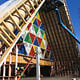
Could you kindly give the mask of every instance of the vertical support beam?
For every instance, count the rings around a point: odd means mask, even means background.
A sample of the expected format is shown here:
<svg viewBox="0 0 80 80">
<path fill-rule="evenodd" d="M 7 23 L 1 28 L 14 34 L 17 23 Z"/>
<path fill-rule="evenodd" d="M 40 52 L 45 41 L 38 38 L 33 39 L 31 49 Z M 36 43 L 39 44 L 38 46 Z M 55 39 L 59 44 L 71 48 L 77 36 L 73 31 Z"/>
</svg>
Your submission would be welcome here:
<svg viewBox="0 0 80 80">
<path fill-rule="evenodd" d="M 18 58 L 18 46 L 16 44 L 16 58 L 15 69 L 15 75 L 16 73 L 17 74 L 17 70 L 18 62 L 17 64 Z M 16 75 L 15 80 L 17 80 L 17 76 L 18 75 Z"/>
<path fill-rule="evenodd" d="M 3 66 L 3 80 L 5 80 L 5 76 L 7 75 L 5 75 L 6 71 L 6 67 L 5 63 L 6 65 L 6 61 L 5 59 Z"/>
<path fill-rule="evenodd" d="M 2 55 L 2 51 L 0 51 L 0 59 Z M 1 75 L 1 66 L 0 68 L 0 77 Z"/>
<path fill-rule="evenodd" d="M 10 52 L 10 57 L 9 68 L 9 76 L 8 80 L 12 80 L 10 79 L 11 75 L 11 63 L 12 59 L 11 54 Z"/>
<path fill-rule="evenodd" d="M 36 80 L 40 80 L 40 54 L 38 50 L 38 46 L 36 49 Z"/>
<path fill-rule="evenodd" d="M 6 71 L 6 61 L 5 59 L 3 66 L 3 80 L 5 80 L 5 79 L 6 73 L 5 75 Z M 6 51 L 6 46 L 5 49 Z"/>
</svg>

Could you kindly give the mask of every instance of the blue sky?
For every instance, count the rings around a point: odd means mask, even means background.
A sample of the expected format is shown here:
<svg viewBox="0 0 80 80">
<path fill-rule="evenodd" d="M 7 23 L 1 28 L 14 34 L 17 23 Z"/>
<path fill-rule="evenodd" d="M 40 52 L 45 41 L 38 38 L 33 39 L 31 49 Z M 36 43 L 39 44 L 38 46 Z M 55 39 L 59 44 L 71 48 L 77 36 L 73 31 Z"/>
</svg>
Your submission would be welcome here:
<svg viewBox="0 0 80 80">
<path fill-rule="evenodd" d="M 9 0 L 0 0 L 0 5 L 6 2 L 7 1 Z"/>
<path fill-rule="evenodd" d="M 72 23 L 74 30 L 75 33 L 79 40 L 80 40 L 80 0 L 66 0 L 67 2 L 67 4 L 69 11 L 72 22 Z M 80 50 L 80 44 L 78 44 L 79 48 L 79 52 Z"/>
</svg>

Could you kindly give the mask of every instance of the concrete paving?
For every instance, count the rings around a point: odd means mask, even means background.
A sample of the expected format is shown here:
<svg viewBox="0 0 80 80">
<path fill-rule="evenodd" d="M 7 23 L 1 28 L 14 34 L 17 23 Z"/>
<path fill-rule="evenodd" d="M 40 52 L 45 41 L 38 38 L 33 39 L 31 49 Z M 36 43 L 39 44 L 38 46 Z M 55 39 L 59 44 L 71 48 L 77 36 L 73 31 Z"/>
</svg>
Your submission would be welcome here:
<svg viewBox="0 0 80 80">
<path fill-rule="evenodd" d="M 41 80 L 80 80 L 80 78 L 79 78 L 75 79 L 77 78 L 73 79 L 70 77 L 43 77 L 45 78 L 41 78 Z M 25 78 L 21 78 L 20 80 L 36 80 L 36 78 L 34 77 L 29 77 Z M 9 79 L 11 80 L 12 80 L 14 79 Z M 8 79 L 4 79 L 7 80 L 8 80 Z M 2 80 L 1 78 L 0 80 Z"/>
<path fill-rule="evenodd" d="M 48 78 L 50 77 L 44 77 L 46 78 L 41 78 L 41 80 L 72 80 L 72 78 L 68 77 L 54 77 Z M 30 78 L 23 78 L 20 80 L 36 80 L 36 78 L 34 77 Z"/>
</svg>

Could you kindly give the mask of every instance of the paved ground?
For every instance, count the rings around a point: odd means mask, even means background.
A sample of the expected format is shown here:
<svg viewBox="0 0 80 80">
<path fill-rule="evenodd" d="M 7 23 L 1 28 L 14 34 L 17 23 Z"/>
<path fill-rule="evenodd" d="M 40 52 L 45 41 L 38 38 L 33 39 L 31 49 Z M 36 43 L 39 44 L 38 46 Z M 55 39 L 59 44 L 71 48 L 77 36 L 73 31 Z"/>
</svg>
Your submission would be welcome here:
<svg viewBox="0 0 80 80">
<path fill-rule="evenodd" d="M 54 77 L 50 78 L 46 77 L 48 78 L 41 78 L 41 80 L 72 80 L 72 78 L 68 77 L 60 77 L 52 78 Z M 36 78 L 23 78 L 20 80 L 36 80 Z"/>
<path fill-rule="evenodd" d="M 80 78 L 76 79 L 72 79 L 71 77 L 53 77 L 51 78 L 47 77 L 45 78 L 41 78 L 41 80 L 80 80 Z M 30 78 L 22 78 L 19 80 L 36 80 L 36 78 L 34 77 Z M 2 80 L 1 78 L 0 80 Z M 7 80 L 6 78 L 5 80 Z M 12 79 L 11 78 L 11 80 L 12 80 Z"/>
</svg>

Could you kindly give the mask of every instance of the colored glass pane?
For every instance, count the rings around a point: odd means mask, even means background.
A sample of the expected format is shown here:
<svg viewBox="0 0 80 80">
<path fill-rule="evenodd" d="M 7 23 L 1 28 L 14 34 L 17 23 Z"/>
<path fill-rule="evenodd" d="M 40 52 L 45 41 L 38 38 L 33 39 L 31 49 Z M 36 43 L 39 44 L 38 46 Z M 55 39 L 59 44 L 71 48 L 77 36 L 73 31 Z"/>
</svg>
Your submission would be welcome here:
<svg viewBox="0 0 80 80">
<path fill-rule="evenodd" d="M 25 38 L 24 41 L 32 44 L 32 43 L 29 33 L 28 33 Z"/>
<path fill-rule="evenodd" d="M 42 40 L 40 47 L 44 49 L 45 49 L 45 46 L 43 41 Z"/>
<path fill-rule="evenodd" d="M 36 47 L 38 46 L 33 45 L 34 50 L 36 53 Z"/>
<path fill-rule="evenodd" d="M 29 34 L 31 38 L 32 43 L 33 43 L 35 39 L 35 35 L 31 33 L 29 33 Z"/>
<path fill-rule="evenodd" d="M 37 19 L 35 19 L 33 23 L 35 25 L 38 27 Z"/>
<path fill-rule="evenodd" d="M 37 25 L 33 25 L 36 35 L 37 33 L 39 28 L 37 27 L 35 26 Z"/>
<path fill-rule="evenodd" d="M 46 30 L 44 28 L 42 23 L 40 26 L 40 30 L 41 28 L 44 32 Z"/>
<path fill-rule="evenodd" d="M 34 56 L 35 55 L 34 48 L 32 47 L 30 52 L 29 55 L 30 56 Z"/>
<path fill-rule="evenodd" d="M 36 37 L 33 43 L 34 45 L 39 46 L 39 44 L 37 39 Z"/>
<path fill-rule="evenodd" d="M 43 39 L 47 41 L 46 36 L 44 33 Z"/>
<path fill-rule="evenodd" d="M 43 39 L 43 37 L 45 32 L 44 31 L 40 29 L 40 31 Z"/>
<path fill-rule="evenodd" d="M 40 28 L 41 22 L 38 18 L 37 20 L 38 25 Z"/>
<path fill-rule="evenodd" d="M 38 37 L 37 38 L 39 45 L 40 47 L 42 40 L 42 39 Z"/>
</svg>

